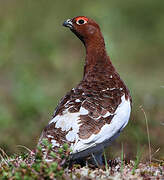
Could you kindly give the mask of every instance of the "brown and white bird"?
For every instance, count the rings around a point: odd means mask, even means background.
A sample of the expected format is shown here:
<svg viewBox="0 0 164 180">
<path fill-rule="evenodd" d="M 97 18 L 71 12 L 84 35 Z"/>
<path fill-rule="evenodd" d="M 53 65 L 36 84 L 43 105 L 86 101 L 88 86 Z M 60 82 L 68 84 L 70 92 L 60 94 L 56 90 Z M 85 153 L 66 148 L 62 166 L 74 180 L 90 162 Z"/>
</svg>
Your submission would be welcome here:
<svg viewBox="0 0 164 180">
<path fill-rule="evenodd" d="M 80 16 L 66 20 L 63 24 L 64 26 L 69 28 L 84 44 L 86 51 L 86 56 L 84 70 L 84 74 L 81 82 L 63 97 L 56 109 L 52 119 L 42 133 L 39 141 L 40 145 L 45 137 L 53 146 L 54 151 L 65 143 L 69 144 L 72 150 L 71 157 L 74 159 L 83 158 L 93 154 L 99 164 L 102 165 L 102 150 L 106 147 L 117 137 L 127 124 L 129 120 L 131 109 L 131 97 L 129 91 L 112 64 L 108 55 L 107 54 L 103 37 L 98 24 L 93 20 L 84 16 Z"/>
</svg>

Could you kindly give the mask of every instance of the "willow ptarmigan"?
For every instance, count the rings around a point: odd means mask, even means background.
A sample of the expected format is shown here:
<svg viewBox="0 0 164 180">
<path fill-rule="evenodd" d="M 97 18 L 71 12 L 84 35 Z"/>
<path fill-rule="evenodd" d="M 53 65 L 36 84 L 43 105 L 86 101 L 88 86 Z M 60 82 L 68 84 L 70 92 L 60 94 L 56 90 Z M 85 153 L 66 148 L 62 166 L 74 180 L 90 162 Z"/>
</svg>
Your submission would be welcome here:
<svg viewBox="0 0 164 180">
<path fill-rule="evenodd" d="M 99 164 L 102 164 L 102 150 L 106 147 L 117 137 L 127 124 L 130 116 L 131 108 L 131 97 L 129 91 L 112 64 L 109 57 L 106 52 L 104 40 L 98 24 L 93 20 L 84 16 L 79 16 L 72 19 L 66 20 L 63 24 L 64 26 L 69 28 L 84 44 L 86 51 L 86 55 L 83 78 L 80 83 L 63 97 L 56 109 L 52 119 L 42 133 L 39 142 L 41 144 L 43 138 L 48 139 L 50 143 L 52 143 L 54 150 L 65 143 L 69 144 L 72 150 L 71 157 L 74 159 L 83 158 L 93 154 Z"/>
</svg>

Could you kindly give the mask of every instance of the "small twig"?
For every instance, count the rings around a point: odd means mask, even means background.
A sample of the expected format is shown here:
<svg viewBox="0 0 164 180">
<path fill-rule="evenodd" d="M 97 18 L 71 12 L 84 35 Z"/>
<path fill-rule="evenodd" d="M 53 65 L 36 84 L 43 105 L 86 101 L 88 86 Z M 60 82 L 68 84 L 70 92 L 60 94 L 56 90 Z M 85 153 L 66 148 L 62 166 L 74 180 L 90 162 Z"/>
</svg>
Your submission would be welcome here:
<svg viewBox="0 0 164 180">
<path fill-rule="evenodd" d="M 151 164 L 151 159 L 152 161 L 151 156 L 151 148 L 150 137 L 149 130 L 147 117 L 145 112 L 142 106 L 140 106 L 140 108 L 144 114 L 146 123 L 146 126 L 148 139 L 149 153 L 149 160 Z"/>
<path fill-rule="evenodd" d="M 159 160 L 155 158 L 152 159 L 154 160 L 161 163 L 164 162 L 164 160 Z"/>
<path fill-rule="evenodd" d="M 97 166 L 98 168 L 99 166 L 99 165 L 93 153 L 92 152 L 92 157 L 94 160 Z"/>
<path fill-rule="evenodd" d="M 151 156 L 151 159 L 158 151 L 159 153 L 160 148 L 158 148 Z"/>
</svg>

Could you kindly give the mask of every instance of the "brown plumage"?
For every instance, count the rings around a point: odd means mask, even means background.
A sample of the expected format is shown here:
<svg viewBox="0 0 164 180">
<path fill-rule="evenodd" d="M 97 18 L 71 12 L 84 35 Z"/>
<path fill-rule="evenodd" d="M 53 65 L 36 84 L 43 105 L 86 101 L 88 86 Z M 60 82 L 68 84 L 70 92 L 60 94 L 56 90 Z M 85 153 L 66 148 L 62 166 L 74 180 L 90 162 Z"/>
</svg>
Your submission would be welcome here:
<svg viewBox="0 0 164 180">
<path fill-rule="evenodd" d="M 97 23 L 91 19 L 84 16 L 79 16 L 65 21 L 63 25 L 70 28 L 70 29 L 84 44 L 86 51 L 86 55 L 83 79 L 79 84 L 63 97 L 57 107 L 52 119 L 48 125 L 43 131 L 39 143 L 41 143 L 43 138 L 46 138 L 53 144 L 54 150 L 59 147 L 64 143 L 68 143 L 73 150 L 72 157 L 74 159 L 87 156 L 93 152 L 99 164 L 102 164 L 101 153 L 104 147 L 108 146 L 112 140 L 117 137 L 128 122 L 131 108 L 131 99 L 129 91 L 112 64 L 107 54 L 105 47 L 104 39 Z"/>
</svg>

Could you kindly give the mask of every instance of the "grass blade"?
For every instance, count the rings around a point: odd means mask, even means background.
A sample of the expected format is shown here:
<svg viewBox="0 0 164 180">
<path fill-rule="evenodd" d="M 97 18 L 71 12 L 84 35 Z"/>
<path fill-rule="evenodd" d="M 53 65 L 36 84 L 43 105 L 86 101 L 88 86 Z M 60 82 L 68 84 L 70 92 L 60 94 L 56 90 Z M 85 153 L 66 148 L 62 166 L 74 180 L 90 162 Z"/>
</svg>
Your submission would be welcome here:
<svg viewBox="0 0 164 180">
<path fill-rule="evenodd" d="M 122 142 L 122 146 L 121 157 L 121 174 L 123 172 L 124 164 L 124 155 L 123 144 Z"/>
<path fill-rule="evenodd" d="M 105 149 L 103 152 L 105 163 L 105 168 L 107 172 L 109 169 L 106 156 Z"/>
<path fill-rule="evenodd" d="M 137 151 L 136 158 L 134 166 L 132 170 L 132 175 L 136 174 L 135 173 L 136 168 L 137 170 L 141 157 L 142 153 L 143 152 L 138 149 L 140 148 L 137 148 Z"/>
</svg>

